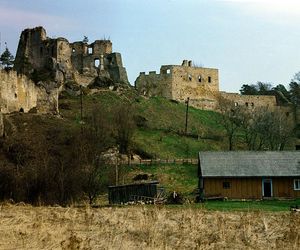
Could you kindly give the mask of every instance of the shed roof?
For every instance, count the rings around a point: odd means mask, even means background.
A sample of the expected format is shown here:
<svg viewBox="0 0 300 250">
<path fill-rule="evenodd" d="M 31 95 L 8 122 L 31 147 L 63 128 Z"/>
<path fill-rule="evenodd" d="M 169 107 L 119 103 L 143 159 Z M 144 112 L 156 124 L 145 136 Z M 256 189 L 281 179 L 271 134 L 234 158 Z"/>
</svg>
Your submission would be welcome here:
<svg viewBox="0 0 300 250">
<path fill-rule="evenodd" d="M 228 152 L 199 152 L 200 169 L 199 176 L 208 177 L 288 177 L 286 176 L 295 177 L 293 176 L 300 177 L 300 151 L 232 151 Z"/>
</svg>

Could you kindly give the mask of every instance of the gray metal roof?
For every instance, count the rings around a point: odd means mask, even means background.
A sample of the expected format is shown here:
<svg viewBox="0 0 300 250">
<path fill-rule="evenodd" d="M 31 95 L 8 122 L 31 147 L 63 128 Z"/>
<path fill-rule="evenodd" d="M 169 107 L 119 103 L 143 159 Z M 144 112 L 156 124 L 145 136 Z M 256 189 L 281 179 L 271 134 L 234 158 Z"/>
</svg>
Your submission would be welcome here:
<svg viewBox="0 0 300 250">
<path fill-rule="evenodd" d="M 201 173 L 198 173 L 205 177 L 274 177 L 295 176 L 300 177 L 300 151 L 230 151 L 228 152 L 199 152 L 200 167 Z"/>
</svg>

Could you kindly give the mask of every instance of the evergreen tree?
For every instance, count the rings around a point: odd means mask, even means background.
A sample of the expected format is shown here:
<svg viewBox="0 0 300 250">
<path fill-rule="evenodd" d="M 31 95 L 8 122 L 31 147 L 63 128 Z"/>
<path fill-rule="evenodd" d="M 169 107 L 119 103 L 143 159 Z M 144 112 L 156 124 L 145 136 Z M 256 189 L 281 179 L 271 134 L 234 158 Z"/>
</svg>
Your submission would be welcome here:
<svg viewBox="0 0 300 250">
<path fill-rule="evenodd" d="M 2 54 L 0 58 L 0 62 L 2 66 L 3 65 L 6 68 L 11 68 L 13 65 L 14 61 L 14 57 L 11 53 L 7 47 L 6 47 L 5 51 Z"/>
</svg>

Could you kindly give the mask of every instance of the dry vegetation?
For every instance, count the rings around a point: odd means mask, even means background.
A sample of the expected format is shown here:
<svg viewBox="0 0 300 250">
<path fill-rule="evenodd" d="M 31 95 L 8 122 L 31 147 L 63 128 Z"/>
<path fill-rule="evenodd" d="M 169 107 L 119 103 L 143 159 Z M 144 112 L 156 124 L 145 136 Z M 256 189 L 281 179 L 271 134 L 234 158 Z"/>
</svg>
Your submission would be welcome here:
<svg viewBox="0 0 300 250">
<path fill-rule="evenodd" d="M 147 206 L 149 207 L 138 206 L 122 208 L 90 208 L 34 207 L 26 205 L 18 205 L 2 204 L 0 208 L 0 249 L 225 249 L 300 249 L 300 215 L 296 213 L 284 212 L 278 213 L 256 212 L 213 212 L 201 209 L 183 208 L 185 209 Z"/>
</svg>

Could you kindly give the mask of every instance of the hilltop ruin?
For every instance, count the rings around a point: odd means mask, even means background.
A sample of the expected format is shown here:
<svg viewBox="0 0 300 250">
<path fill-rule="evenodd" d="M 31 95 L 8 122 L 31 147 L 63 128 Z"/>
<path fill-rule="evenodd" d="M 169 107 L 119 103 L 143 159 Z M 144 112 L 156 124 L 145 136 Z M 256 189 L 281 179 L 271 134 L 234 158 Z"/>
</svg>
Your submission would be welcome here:
<svg viewBox="0 0 300 250">
<path fill-rule="evenodd" d="M 97 40 L 90 44 L 82 41 L 71 43 L 66 39 L 60 37 L 55 39 L 47 37 L 44 27 L 36 27 L 36 28 L 24 30 L 21 34 L 15 61 L 14 68 L 17 72 L 29 76 L 35 80 L 51 80 L 55 82 L 58 87 L 68 82 L 74 82 L 81 85 L 86 86 L 100 80 L 108 82 L 112 84 L 118 83 L 123 84 L 128 84 L 126 69 L 123 67 L 121 53 L 112 53 L 112 42 L 109 40 Z"/>
<path fill-rule="evenodd" d="M 21 34 L 14 64 L 13 70 L 0 70 L 0 113 L 23 112 L 58 113 L 58 96 L 61 91 L 69 88 L 78 90 L 79 86 L 90 87 L 129 86 L 126 70 L 123 66 L 120 53 L 112 53 L 112 44 L 110 40 L 97 40 L 90 44 L 82 41 L 70 43 L 64 38 L 57 38 L 55 39 L 47 37 L 44 27 L 38 27 L 31 29 L 25 29 Z"/>
<path fill-rule="evenodd" d="M 275 96 L 251 95 L 242 95 L 235 93 L 227 93 L 219 90 L 219 76 L 218 69 L 199 67 L 193 65 L 192 61 L 184 60 L 183 61 L 182 65 L 165 65 L 161 66 L 159 75 L 154 71 L 150 71 L 148 75 L 144 72 L 141 72 L 135 82 L 135 87 L 141 95 L 148 96 L 160 96 L 179 101 L 184 103 L 189 98 L 191 106 L 206 110 L 217 110 L 219 106 L 219 101 L 221 97 L 234 103 L 235 106 L 246 106 L 250 108 L 259 107 L 273 107 L 277 105 Z"/>
</svg>

